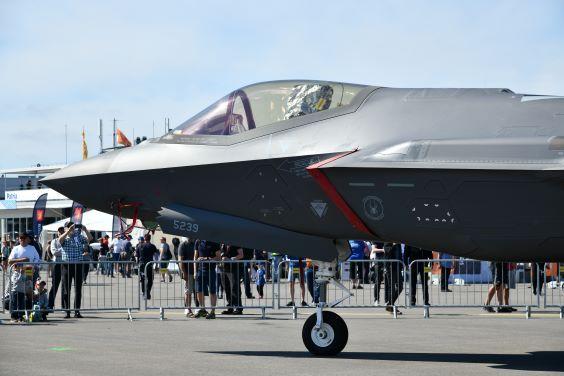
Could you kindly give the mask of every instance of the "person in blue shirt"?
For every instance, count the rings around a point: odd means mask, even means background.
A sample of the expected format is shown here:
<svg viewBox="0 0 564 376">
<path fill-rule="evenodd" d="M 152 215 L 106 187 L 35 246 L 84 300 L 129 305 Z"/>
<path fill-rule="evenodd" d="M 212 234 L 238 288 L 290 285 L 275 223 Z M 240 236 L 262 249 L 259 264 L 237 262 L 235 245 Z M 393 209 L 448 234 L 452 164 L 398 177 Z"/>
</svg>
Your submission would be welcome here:
<svg viewBox="0 0 564 376">
<path fill-rule="evenodd" d="M 442 292 L 453 292 L 448 288 L 448 284 L 450 276 L 451 269 L 453 268 L 454 264 L 453 260 L 453 256 L 447 253 L 441 252 L 439 256 L 440 262 L 441 273 L 440 282 L 440 288 Z"/>
<path fill-rule="evenodd" d="M 368 253 L 368 246 L 364 241 L 360 240 L 348 240 L 351 248 L 351 256 L 349 257 L 350 265 L 350 277 L 353 283 L 352 288 L 355 289 L 363 289 L 362 283 L 364 276 L 364 262 L 363 262 L 365 254 Z"/>
<path fill-rule="evenodd" d="M 265 298 L 264 297 L 264 286 L 266 283 L 266 277 L 265 279 L 266 272 L 263 263 L 259 263 L 257 269 L 258 267 L 256 274 L 256 283 L 257 291 L 259 295 L 259 299 Z"/>
</svg>

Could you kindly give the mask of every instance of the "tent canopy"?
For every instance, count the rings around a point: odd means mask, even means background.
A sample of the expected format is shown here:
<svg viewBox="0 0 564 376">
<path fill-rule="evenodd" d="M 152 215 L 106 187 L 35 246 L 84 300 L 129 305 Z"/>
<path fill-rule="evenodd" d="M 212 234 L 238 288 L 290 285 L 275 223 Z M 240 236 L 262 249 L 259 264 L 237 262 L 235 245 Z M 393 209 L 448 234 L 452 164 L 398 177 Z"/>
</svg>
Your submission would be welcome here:
<svg viewBox="0 0 564 376">
<path fill-rule="evenodd" d="M 104 232 L 111 235 L 113 227 L 114 216 L 106 213 L 93 210 L 83 213 L 82 224 L 90 231 Z M 40 238 L 40 243 L 44 245 L 52 239 L 52 234 L 56 233 L 58 228 L 61 227 L 71 219 L 67 218 L 51 224 L 43 226 Z M 141 225 L 139 221 L 137 226 L 134 228 L 131 234 L 134 239 L 145 234 L 145 230 Z M 126 222 L 131 223 L 131 219 Z"/>
</svg>

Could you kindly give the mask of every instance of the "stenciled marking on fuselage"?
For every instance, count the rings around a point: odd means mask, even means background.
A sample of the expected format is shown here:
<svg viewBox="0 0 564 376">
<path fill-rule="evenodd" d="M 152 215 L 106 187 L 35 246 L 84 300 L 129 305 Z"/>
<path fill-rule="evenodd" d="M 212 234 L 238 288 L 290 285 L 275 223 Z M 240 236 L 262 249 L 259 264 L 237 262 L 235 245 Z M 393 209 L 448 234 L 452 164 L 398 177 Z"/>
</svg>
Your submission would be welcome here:
<svg viewBox="0 0 564 376">
<path fill-rule="evenodd" d="M 364 212 L 366 216 L 370 219 L 378 221 L 384 218 L 384 212 L 383 201 L 379 197 L 375 196 L 365 196 L 362 201 Z"/>
<path fill-rule="evenodd" d="M 373 183 L 369 183 L 353 182 L 349 182 L 348 185 L 352 187 L 373 187 L 376 185 Z"/>
<path fill-rule="evenodd" d="M 300 159 L 287 159 L 283 161 L 277 169 L 282 172 L 286 172 L 305 179 L 311 178 L 311 175 L 308 173 L 306 168 L 311 165 L 321 161 L 320 157 L 314 156 Z"/>
<path fill-rule="evenodd" d="M 328 206 L 327 203 L 321 200 L 315 200 L 310 203 L 310 207 L 315 215 L 319 217 L 320 218 L 324 217 L 327 211 Z"/>
<path fill-rule="evenodd" d="M 190 232 L 197 233 L 199 229 L 199 225 L 196 223 L 189 222 L 178 220 L 174 220 L 173 223 L 173 229 L 186 232 Z"/>
<path fill-rule="evenodd" d="M 411 183 L 387 183 L 387 187 L 394 188 L 414 188 L 415 186 L 415 184 Z"/>
</svg>

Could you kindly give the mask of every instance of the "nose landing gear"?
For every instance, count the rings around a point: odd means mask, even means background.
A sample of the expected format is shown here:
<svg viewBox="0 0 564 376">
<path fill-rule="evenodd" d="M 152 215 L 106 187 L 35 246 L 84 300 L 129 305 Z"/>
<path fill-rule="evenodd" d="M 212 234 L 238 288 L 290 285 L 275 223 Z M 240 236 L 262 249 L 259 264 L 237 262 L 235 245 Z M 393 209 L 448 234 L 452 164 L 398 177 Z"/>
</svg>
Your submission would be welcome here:
<svg viewBox="0 0 564 376">
<path fill-rule="evenodd" d="M 316 282 L 319 287 L 319 302 L 317 305 L 316 313 L 311 315 L 306 321 L 302 330 L 302 339 L 306 347 L 312 354 L 320 356 L 334 356 L 341 352 L 347 344 L 348 338 L 348 329 L 345 322 L 340 316 L 333 312 L 322 310 L 326 307 L 333 307 L 340 303 L 352 295 L 342 284 L 335 280 L 336 270 L 336 262 L 325 262 L 313 261 L 319 267 L 316 276 Z M 344 297 L 328 304 L 327 301 L 327 285 L 331 283 L 347 292 Z"/>
<path fill-rule="evenodd" d="M 323 321 L 318 329 L 316 326 L 317 315 L 313 313 L 306 321 L 302 330 L 302 339 L 306 347 L 312 354 L 320 356 L 334 356 L 341 352 L 346 346 L 348 339 L 348 329 L 343 319 L 335 313 L 330 311 L 323 311 Z"/>
</svg>

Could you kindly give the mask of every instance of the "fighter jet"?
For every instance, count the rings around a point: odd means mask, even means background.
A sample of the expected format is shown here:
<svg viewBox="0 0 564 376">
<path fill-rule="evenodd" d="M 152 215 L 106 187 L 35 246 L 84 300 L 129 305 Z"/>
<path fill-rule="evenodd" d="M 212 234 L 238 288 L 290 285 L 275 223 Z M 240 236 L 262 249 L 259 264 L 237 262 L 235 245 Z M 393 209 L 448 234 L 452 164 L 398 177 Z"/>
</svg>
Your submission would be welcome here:
<svg viewBox="0 0 564 376">
<path fill-rule="evenodd" d="M 347 258 L 349 251 L 347 238 L 403 243 L 465 257 L 490 260 L 533 261 L 564 261 L 564 97 L 518 94 L 508 89 L 426 89 L 392 88 L 323 81 L 278 81 L 260 83 L 237 89 L 161 137 L 73 164 L 43 180 L 46 185 L 91 208 L 130 218 L 139 218 L 146 224 L 158 224 L 167 233 L 280 252 L 316 260 L 321 294 L 319 305 L 302 332 L 306 347 L 314 354 L 333 355 L 343 350 L 349 334 L 341 317 L 326 311 L 325 286 L 335 278 L 336 262 Z"/>
</svg>

